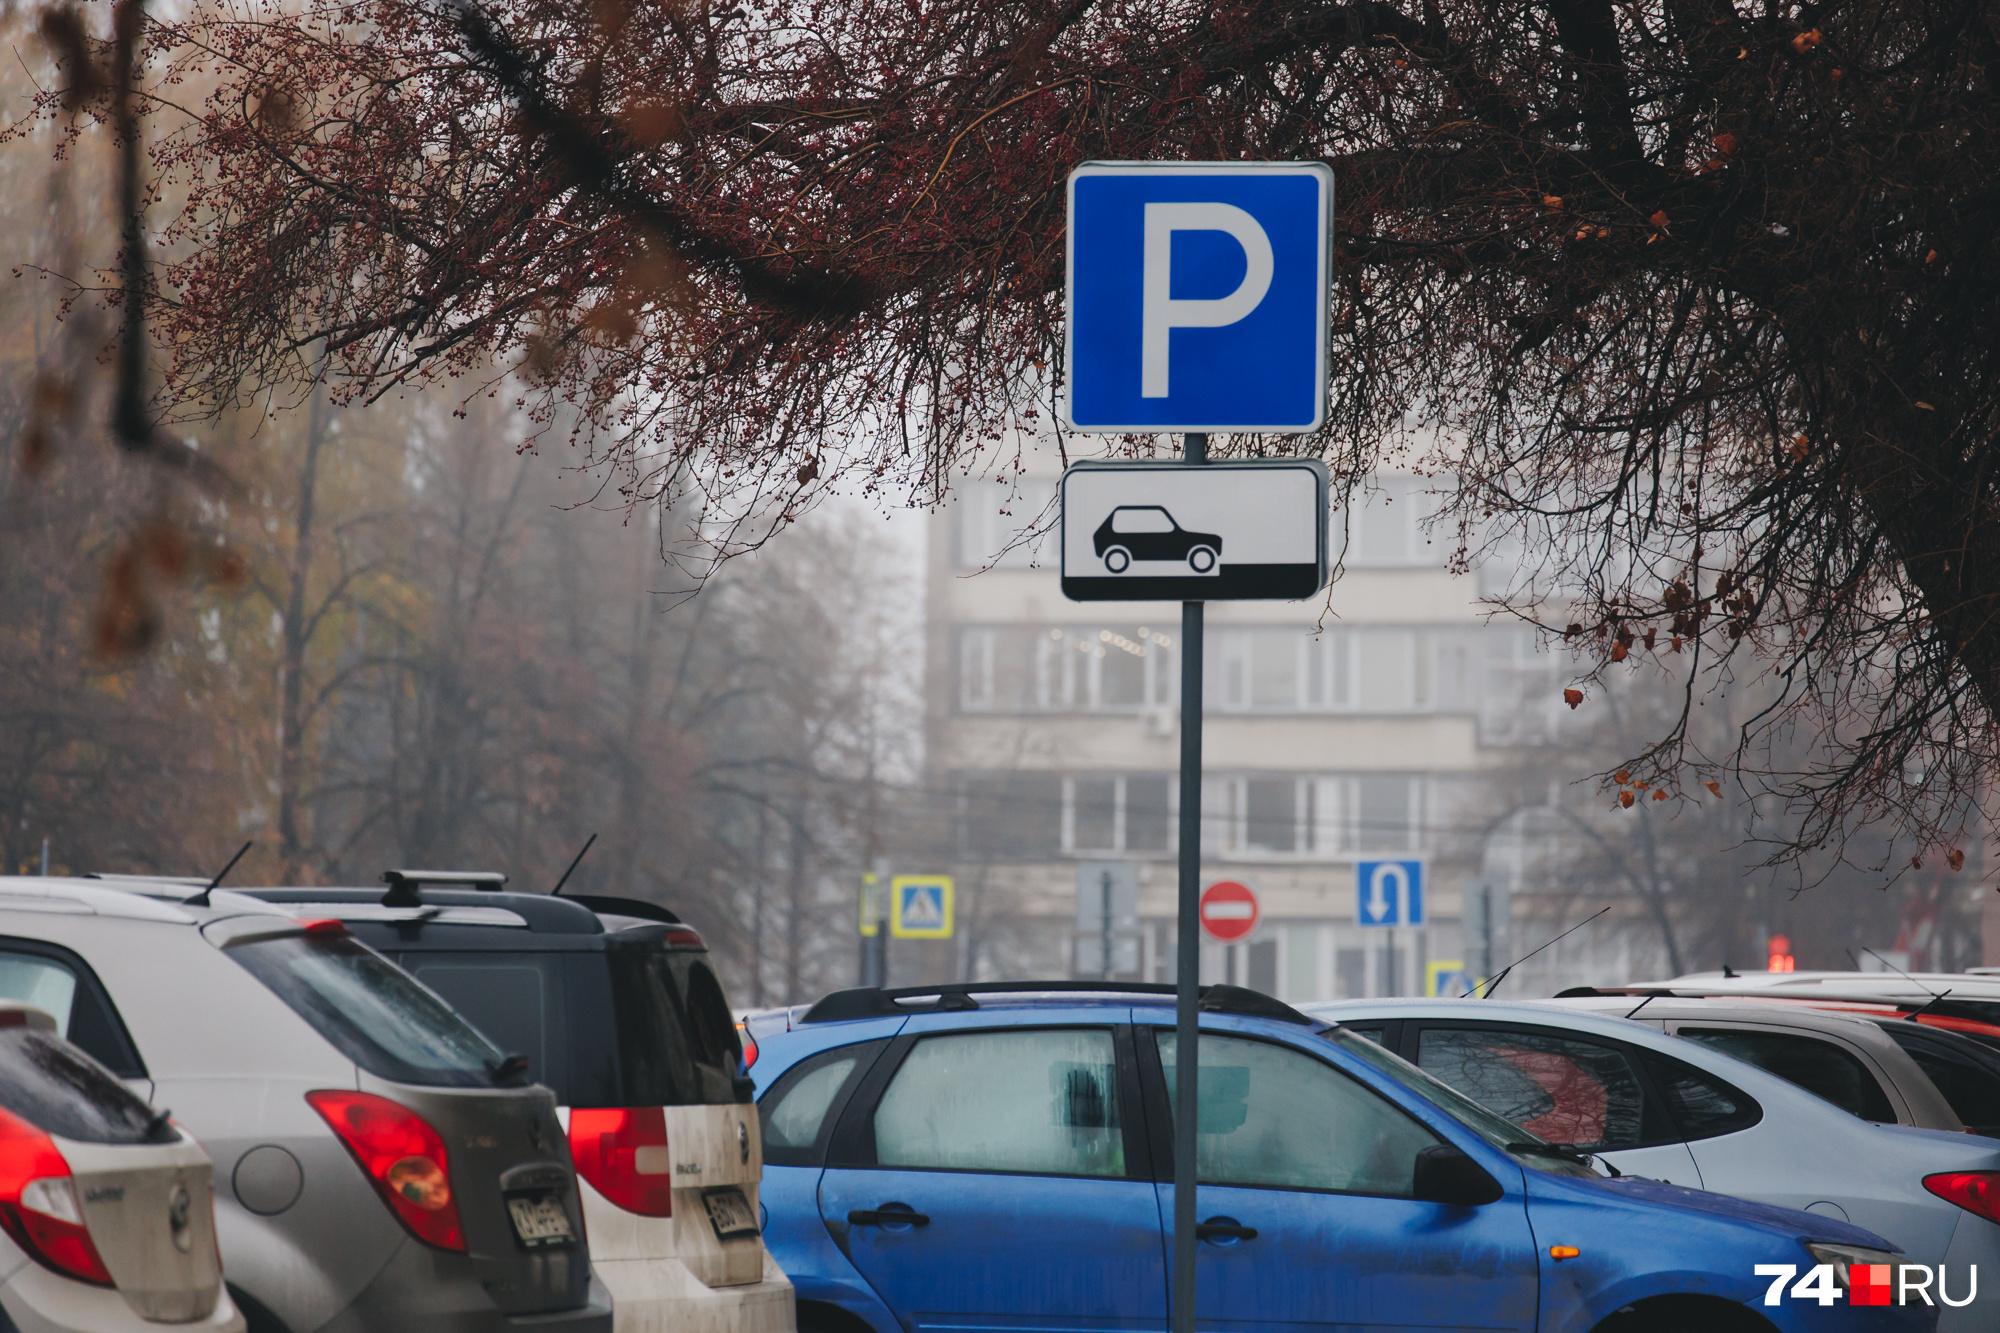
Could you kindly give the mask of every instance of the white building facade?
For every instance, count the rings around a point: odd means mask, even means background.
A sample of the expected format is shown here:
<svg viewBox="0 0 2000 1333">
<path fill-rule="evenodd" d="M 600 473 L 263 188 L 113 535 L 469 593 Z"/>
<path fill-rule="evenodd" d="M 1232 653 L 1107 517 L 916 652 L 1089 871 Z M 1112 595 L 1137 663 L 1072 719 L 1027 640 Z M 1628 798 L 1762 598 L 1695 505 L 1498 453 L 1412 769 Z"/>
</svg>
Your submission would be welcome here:
<svg viewBox="0 0 2000 1333">
<path fill-rule="evenodd" d="M 1202 879 L 1247 883 L 1259 897 L 1259 925 L 1242 943 L 1203 942 L 1202 980 L 1243 983 L 1293 1001 L 1427 992 L 1437 966 L 1470 962 L 1460 931 L 1461 890 L 1492 867 L 1496 831 L 1517 801 L 1483 788 L 1507 752 L 1545 740 L 1559 722 L 1561 679 L 1529 628 L 1486 618 L 1479 576 L 1454 576 L 1423 529 L 1426 482 L 1385 476 L 1351 514 L 1330 524 L 1345 570 L 1329 592 L 1309 603 L 1212 603 L 1206 611 Z M 1076 976 L 1078 863 L 1130 860 L 1138 877 L 1139 944 L 1125 953 L 1120 979 L 1173 980 L 1181 651 L 1179 604 L 1070 603 L 1059 592 L 1052 528 L 1054 467 L 1010 482 L 970 481 L 931 520 L 927 577 L 927 783 L 949 813 L 945 848 L 961 897 L 959 966 L 969 978 Z M 1357 924 L 1357 861 L 1416 858 L 1425 862 L 1427 922 L 1393 930 Z"/>
</svg>

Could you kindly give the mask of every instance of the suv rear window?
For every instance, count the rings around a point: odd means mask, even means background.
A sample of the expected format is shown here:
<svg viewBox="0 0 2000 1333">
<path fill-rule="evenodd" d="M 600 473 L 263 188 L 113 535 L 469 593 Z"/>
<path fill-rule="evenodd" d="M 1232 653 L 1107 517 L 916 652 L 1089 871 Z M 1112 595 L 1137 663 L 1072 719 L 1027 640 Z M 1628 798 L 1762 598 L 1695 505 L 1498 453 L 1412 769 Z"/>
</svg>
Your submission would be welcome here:
<svg viewBox="0 0 2000 1333">
<path fill-rule="evenodd" d="M 348 936 L 304 935 L 262 939 L 229 947 L 225 952 L 270 989 L 342 1053 L 371 1074 L 395 1082 L 432 1086 L 490 1086 L 503 1055 L 491 1042 L 433 993 L 386 959 Z"/>
<path fill-rule="evenodd" d="M 641 926 L 607 939 L 603 951 L 464 948 L 393 949 L 394 957 L 507 1052 L 529 1057 L 529 1077 L 554 1089 L 560 1104 L 575 1108 L 731 1104 L 749 1100 L 738 1092 L 740 1044 L 723 991 L 703 953 L 662 947 L 659 928 Z"/>
<path fill-rule="evenodd" d="M 0 1029 L 0 1108 L 55 1136 L 80 1142 L 107 1144 L 131 1144 L 175 1141 L 176 1133 L 162 1116 L 156 1120 L 150 1108 L 106 1070 L 76 1047 L 45 1031 L 28 1028 Z"/>
<path fill-rule="evenodd" d="M 711 969 L 699 956 L 651 947 L 613 948 L 607 954 L 626 1106 L 732 1104 L 745 1099 L 736 1091 L 741 1049 L 720 987 Z"/>
</svg>

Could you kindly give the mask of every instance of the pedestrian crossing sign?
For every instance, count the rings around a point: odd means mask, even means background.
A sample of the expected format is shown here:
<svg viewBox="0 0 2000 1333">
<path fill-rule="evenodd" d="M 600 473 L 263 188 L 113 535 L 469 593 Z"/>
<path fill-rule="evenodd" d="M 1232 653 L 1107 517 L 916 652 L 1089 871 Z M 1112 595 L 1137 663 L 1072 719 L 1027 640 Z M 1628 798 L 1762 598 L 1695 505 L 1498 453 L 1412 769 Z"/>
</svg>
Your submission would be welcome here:
<svg viewBox="0 0 2000 1333">
<path fill-rule="evenodd" d="M 1478 985 L 1478 981 L 1470 975 L 1461 960 L 1431 960 L 1426 965 L 1426 982 L 1424 995 L 1434 997 L 1461 998 Z"/>
<path fill-rule="evenodd" d="M 952 907 L 953 882 L 951 877 L 939 875 L 895 876 L 892 882 L 891 934 L 898 938 L 942 939 L 951 937 L 953 924 Z"/>
</svg>

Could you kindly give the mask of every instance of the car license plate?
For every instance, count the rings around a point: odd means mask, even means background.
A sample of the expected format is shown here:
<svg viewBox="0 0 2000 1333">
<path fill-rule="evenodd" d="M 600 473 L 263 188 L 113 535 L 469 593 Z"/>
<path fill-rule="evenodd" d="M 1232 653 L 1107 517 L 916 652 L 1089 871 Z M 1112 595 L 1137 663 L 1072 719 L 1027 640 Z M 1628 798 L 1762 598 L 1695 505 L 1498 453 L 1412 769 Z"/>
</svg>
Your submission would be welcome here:
<svg viewBox="0 0 2000 1333">
<path fill-rule="evenodd" d="M 733 1187 L 713 1189 L 705 1193 L 703 1199 L 710 1220 L 718 1239 L 724 1241 L 745 1236 L 755 1236 L 760 1233 L 756 1218 L 745 1196 L 740 1189 Z"/>
<path fill-rule="evenodd" d="M 574 1243 L 574 1233 L 561 1197 L 553 1193 L 536 1193 L 510 1196 L 506 1201 L 516 1235 L 522 1245 L 530 1249 L 566 1246 Z"/>
</svg>

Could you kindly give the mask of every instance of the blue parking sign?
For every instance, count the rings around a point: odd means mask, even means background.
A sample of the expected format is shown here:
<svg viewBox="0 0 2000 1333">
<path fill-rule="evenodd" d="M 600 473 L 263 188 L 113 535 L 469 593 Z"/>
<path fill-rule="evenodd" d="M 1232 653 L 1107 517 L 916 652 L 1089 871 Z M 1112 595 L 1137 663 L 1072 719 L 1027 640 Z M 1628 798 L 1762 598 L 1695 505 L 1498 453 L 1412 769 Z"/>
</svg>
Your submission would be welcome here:
<svg viewBox="0 0 2000 1333">
<path fill-rule="evenodd" d="M 1333 178 L 1322 163 L 1137 163 L 1084 163 L 1069 177 L 1067 368 L 1066 421 L 1079 432 L 1309 432 L 1324 423 Z"/>
<path fill-rule="evenodd" d="M 1357 925 L 1367 927 L 1419 926 L 1425 922 L 1423 861 L 1417 859 L 1404 860 L 1361 861 L 1357 865 Z"/>
</svg>

